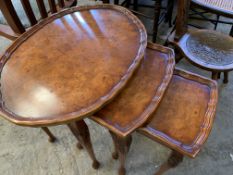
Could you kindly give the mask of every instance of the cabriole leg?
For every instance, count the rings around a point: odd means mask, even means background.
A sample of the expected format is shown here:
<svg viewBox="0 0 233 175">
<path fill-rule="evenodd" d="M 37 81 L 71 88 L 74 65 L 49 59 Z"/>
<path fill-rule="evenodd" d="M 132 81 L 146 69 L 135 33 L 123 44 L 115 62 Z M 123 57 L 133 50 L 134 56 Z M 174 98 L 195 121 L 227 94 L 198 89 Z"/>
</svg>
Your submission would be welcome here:
<svg viewBox="0 0 233 175">
<path fill-rule="evenodd" d="M 68 126 L 72 132 L 79 142 L 78 147 L 82 148 L 83 147 L 85 148 L 92 160 L 93 161 L 92 166 L 94 169 L 98 169 L 100 165 L 100 164 L 97 160 L 94 153 L 90 137 L 90 135 L 88 127 L 84 121 L 85 120 L 80 120 L 82 121 L 79 121 L 68 124 Z"/>
<path fill-rule="evenodd" d="M 110 131 L 111 136 L 113 140 L 115 147 L 115 152 L 112 154 L 118 157 L 119 155 L 120 165 L 118 174 L 121 175 L 125 175 L 126 173 L 125 164 L 126 160 L 126 156 L 130 148 L 130 146 L 132 142 L 132 136 L 124 137 L 122 137 L 118 136 Z"/>
<path fill-rule="evenodd" d="M 56 140 L 56 138 L 47 127 L 42 127 L 42 129 L 49 137 L 49 141 L 51 142 L 55 142 Z"/>
<path fill-rule="evenodd" d="M 170 156 L 166 162 L 162 165 L 161 166 L 159 170 L 157 170 L 159 171 L 154 174 L 156 175 L 161 175 L 170 169 L 173 168 L 177 167 L 183 160 L 183 155 L 175 151 L 172 151 L 171 155 Z"/>
</svg>

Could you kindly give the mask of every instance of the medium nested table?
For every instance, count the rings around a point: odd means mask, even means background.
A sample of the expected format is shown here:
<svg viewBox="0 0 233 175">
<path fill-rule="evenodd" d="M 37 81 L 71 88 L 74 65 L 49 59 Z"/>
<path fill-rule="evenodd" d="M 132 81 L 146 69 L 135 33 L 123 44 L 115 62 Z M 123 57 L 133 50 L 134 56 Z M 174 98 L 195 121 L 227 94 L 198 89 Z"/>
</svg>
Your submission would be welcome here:
<svg viewBox="0 0 233 175">
<path fill-rule="evenodd" d="M 98 164 L 92 149 L 88 129 L 85 123 L 82 119 L 91 115 L 113 99 L 124 87 L 132 76 L 143 57 L 147 42 L 146 30 L 140 21 L 126 9 L 121 7 L 110 5 L 77 7 L 62 11 L 44 20 L 25 33 L 10 46 L 2 57 L 0 65 L 1 69 L 1 82 L 0 112 L 1 116 L 14 123 L 19 125 L 35 127 L 44 127 L 52 125 L 67 124 L 79 141 L 87 150 L 93 160 L 93 166 L 97 168 Z"/>
</svg>

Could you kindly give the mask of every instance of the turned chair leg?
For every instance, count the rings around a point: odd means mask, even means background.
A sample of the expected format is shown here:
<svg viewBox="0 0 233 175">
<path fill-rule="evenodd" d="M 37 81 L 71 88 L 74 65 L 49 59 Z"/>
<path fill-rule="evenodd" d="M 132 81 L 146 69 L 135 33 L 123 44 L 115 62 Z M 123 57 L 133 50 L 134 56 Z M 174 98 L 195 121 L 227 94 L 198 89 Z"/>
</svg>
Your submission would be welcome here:
<svg viewBox="0 0 233 175">
<path fill-rule="evenodd" d="M 221 77 L 221 72 L 218 72 L 218 79 L 222 78 Z"/>
<path fill-rule="evenodd" d="M 158 30 L 159 21 L 160 17 L 161 5 L 161 0 L 156 0 L 154 10 L 154 17 L 153 32 L 153 36 L 152 40 L 154 44 L 155 43 L 157 38 Z"/>
<path fill-rule="evenodd" d="M 80 148 L 85 148 L 92 160 L 93 161 L 92 166 L 94 169 L 98 169 L 100 165 L 100 164 L 97 160 L 94 153 L 90 137 L 89 129 L 84 120 L 80 120 L 82 121 L 79 121 L 68 124 L 68 126 L 72 132 L 79 142 L 77 145 Z"/>
<path fill-rule="evenodd" d="M 111 137 L 112 137 L 115 148 L 115 150 L 113 154 L 113 158 L 117 158 L 119 156 L 120 161 L 120 165 L 118 173 L 120 175 L 125 175 L 126 173 L 125 165 L 126 157 L 127 154 L 130 148 L 130 146 L 132 142 L 132 136 L 125 137 L 125 138 L 118 136 L 110 131 Z"/>
<path fill-rule="evenodd" d="M 182 60 L 183 56 L 180 51 L 176 48 L 175 49 L 175 54 L 176 52 L 175 59 L 176 64 L 177 64 Z"/>
<path fill-rule="evenodd" d="M 230 36 L 232 36 L 233 38 L 233 24 L 230 32 Z"/>
<path fill-rule="evenodd" d="M 56 138 L 47 127 L 43 127 L 41 128 L 49 137 L 49 142 L 55 142 L 56 140 Z"/>
<path fill-rule="evenodd" d="M 159 170 L 154 174 L 156 175 L 161 175 L 170 169 L 173 168 L 177 167 L 183 160 L 183 155 L 179 153 L 176 151 L 172 151 L 171 155 L 170 156 L 166 162 L 162 165 L 161 166 Z"/>
<path fill-rule="evenodd" d="M 217 80 L 219 75 L 218 76 L 218 72 L 214 72 L 213 70 L 212 74 L 212 78 L 213 80 Z"/>
<path fill-rule="evenodd" d="M 223 83 L 226 84 L 228 83 L 228 72 L 224 72 L 224 78 Z"/>
</svg>

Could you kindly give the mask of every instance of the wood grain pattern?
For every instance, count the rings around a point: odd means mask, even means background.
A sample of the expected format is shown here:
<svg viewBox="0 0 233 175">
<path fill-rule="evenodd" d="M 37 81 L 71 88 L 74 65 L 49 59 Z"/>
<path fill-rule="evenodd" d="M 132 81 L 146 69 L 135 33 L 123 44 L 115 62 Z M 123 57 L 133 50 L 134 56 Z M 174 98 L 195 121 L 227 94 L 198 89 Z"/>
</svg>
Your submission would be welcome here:
<svg viewBox="0 0 233 175">
<path fill-rule="evenodd" d="M 180 70 L 176 70 L 169 86 L 159 107 L 145 126 L 139 129 L 138 131 L 143 134 L 154 140 L 159 142 L 169 147 L 170 148 L 190 157 L 194 158 L 200 150 L 203 145 L 207 139 L 212 128 L 217 106 L 218 97 L 218 93 L 217 82 L 186 72 Z"/>
<path fill-rule="evenodd" d="M 1 115 L 12 122 L 20 125 L 35 126 L 43 126 L 67 123 L 84 118 L 90 115 L 112 99 L 127 83 L 142 60 L 147 43 L 147 37 L 145 28 L 139 20 L 130 12 L 125 8 L 112 5 L 98 5 L 94 6 L 77 7 L 65 10 L 44 20 L 25 33 L 6 51 L 1 60 Z"/>
<path fill-rule="evenodd" d="M 123 91 L 113 101 L 100 111 L 90 118 L 109 129 L 111 132 L 116 134 L 121 137 L 125 137 L 132 132 L 146 121 L 150 115 L 157 107 L 172 76 L 174 65 L 174 55 L 172 50 L 155 44 L 148 43 L 148 47 L 146 51 L 144 60 L 143 60 L 139 69 Z"/>
</svg>

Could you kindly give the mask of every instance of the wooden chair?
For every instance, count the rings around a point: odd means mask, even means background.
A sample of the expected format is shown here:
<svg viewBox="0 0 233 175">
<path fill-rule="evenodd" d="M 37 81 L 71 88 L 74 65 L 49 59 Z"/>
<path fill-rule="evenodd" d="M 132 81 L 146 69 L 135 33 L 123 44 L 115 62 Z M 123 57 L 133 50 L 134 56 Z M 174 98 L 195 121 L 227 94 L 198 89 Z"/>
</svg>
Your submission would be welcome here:
<svg viewBox="0 0 233 175">
<path fill-rule="evenodd" d="M 205 19 L 215 24 L 215 29 L 216 29 L 218 22 L 224 23 L 227 24 L 232 24 L 232 22 L 220 21 L 219 18 L 220 15 L 223 16 L 230 18 L 233 18 L 233 1 L 225 0 L 192 0 L 191 2 L 191 6 L 195 8 L 197 8 L 196 7 L 207 11 L 213 13 L 217 15 L 217 20 L 209 19 L 202 15 Z M 230 35 L 233 36 L 233 25 L 231 29 Z M 199 18 L 194 18 L 197 19 L 201 19 Z"/>
<path fill-rule="evenodd" d="M 164 0 L 156 0 L 154 5 L 150 5 L 142 4 L 138 3 L 138 0 L 133 0 L 133 3 L 131 3 L 131 0 L 124 0 L 120 5 L 124 6 L 128 8 L 130 8 L 131 4 L 133 7 L 133 9 L 131 9 L 132 12 L 137 15 L 141 17 L 146 19 L 153 20 L 153 25 L 152 34 L 148 34 L 148 35 L 152 35 L 152 42 L 156 42 L 158 31 L 158 27 L 163 21 L 168 22 L 170 27 L 171 27 L 172 23 L 172 17 L 174 2 L 174 0 L 169 0 L 166 7 L 162 7 L 162 1 Z M 143 7 L 150 8 L 154 9 L 154 14 L 153 16 L 149 16 L 140 12 L 138 9 L 140 8 L 138 7 Z M 119 0 L 114 0 L 114 4 L 115 4 L 119 5 Z M 161 10 L 164 9 L 165 9 L 165 14 L 164 12 L 161 16 Z M 109 0 L 103 0 L 104 3 L 109 3 Z"/>
<path fill-rule="evenodd" d="M 0 3 L 0 9 L 5 18 L 9 25 L 9 26 L 0 25 L 0 36 L 3 36 L 9 39 L 13 40 L 20 36 L 20 35 L 26 31 L 17 14 L 11 0 L 1 0 Z M 59 0 L 58 3 L 59 6 L 56 6 L 55 1 L 56 0 L 48 0 L 50 8 L 50 12 L 49 13 L 55 13 L 59 10 L 63 8 L 69 7 L 74 5 L 78 2 L 75 0 L 69 0 L 63 1 L 65 0 Z M 31 6 L 29 0 L 21 0 L 22 5 L 31 25 L 32 26 L 38 23 L 34 14 Z M 46 18 L 50 14 L 46 11 L 45 5 L 43 0 L 37 0 L 37 2 L 40 13 L 42 19 Z M 56 138 L 50 131 L 47 127 L 42 127 L 42 129 L 49 137 L 49 141 L 53 143 L 56 139 Z"/>
<path fill-rule="evenodd" d="M 184 57 L 193 64 L 201 68 L 212 72 L 212 78 L 216 80 L 220 78 L 222 71 L 224 74 L 224 83 L 228 83 L 228 72 L 233 70 L 233 38 L 229 36 L 215 31 L 209 30 L 202 30 L 198 29 L 188 30 L 187 25 L 188 13 L 190 5 L 190 0 L 178 0 L 178 12 L 177 16 L 175 38 L 173 39 L 169 39 L 171 43 L 173 43 L 180 52 L 181 53 L 181 57 L 177 59 L 177 62 Z"/>
<path fill-rule="evenodd" d="M 136 130 L 140 133 L 172 149 L 172 153 L 167 162 L 162 165 L 156 175 L 160 175 L 169 169 L 178 165 L 183 159 L 184 155 L 194 158 L 198 153 L 208 137 L 212 127 L 216 110 L 218 95 L 217 85 L 216 82 L 181 70 L 176 70 L 162 100 L 154 114 L 140 127 Z M 119 131 L 122 132 L 122 125 L 127 128 L 133 125 L 132 123 L 141 119 L 133 112 L 142 108 L 147 111 L 147 108 L 143 108 L 145 106 L 141 106 L 140 99 L 136 99 L 140 102 L 135 105 L 124 103 L 128 100 L 123 100 L 123 95 L 115 100 L 122 105 L 116 105 L 116 102 L 112 104 L 101 112 L 97 113 L 93 119 L 94 120 L 111 130 L 111 135 L 116 149 L 113 154 L 113 158 L 120 158 L 121 166 L 119 173 L 121 175 L 125 174 L 124 164 L 128 150 L 129 150 L 132 139 L 130 135 L 124 138 L 119 135 Z M 124 110 L 127 115 L 115 115 L 117 114 L 121 114 Z M 128 97 L 124 93 L 124 98 L 131 98 L 129 93 Z M 127 116 L 131 116 L 129 121 Z"/>
<path fill-rule="evenodd" d="M 0 36 L 3 36 L 9 39 L 13 40 L 26 31 L 26 30 L 18 16 L 16 11 L 13 5 L 11 0 L 1 0 L 0 3 L 0 9 L 7 22 L 9 26 L 4 25 L 0 25 Z M 39 10 L 42 19 L 46 18 L 50 14 L 56 13 L 58 11 L 64 8 L 70 7 L 76 5 L 77 1 L 78 0 L 58 0 L 58 6 L 56 5 L 55 0 L 47 0 L 49 3 L 50 10 L 48 13 L 47 11 L 43 0 L 36 0 Z M 38 23 L 31 6 L 29 0 L 20 0 L 24 10 L 26 14 L 31 25 L 32 26 Z"/>
</svg>

